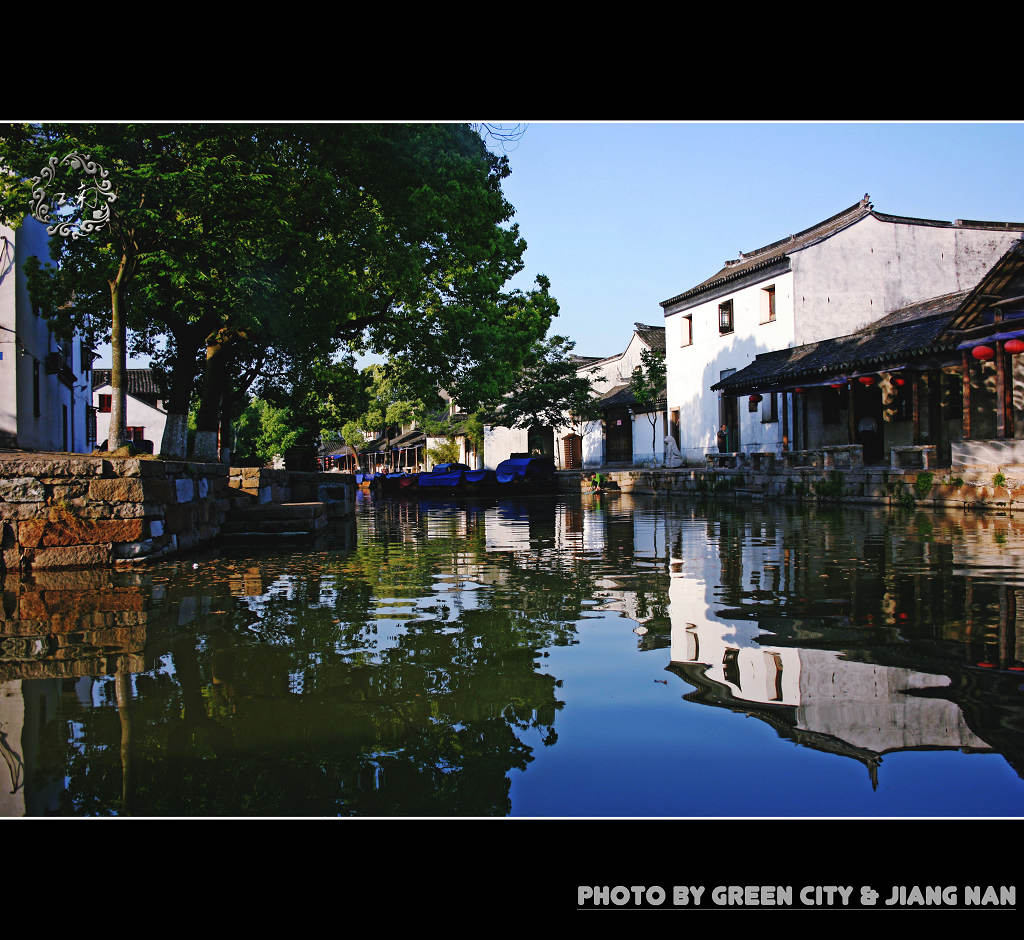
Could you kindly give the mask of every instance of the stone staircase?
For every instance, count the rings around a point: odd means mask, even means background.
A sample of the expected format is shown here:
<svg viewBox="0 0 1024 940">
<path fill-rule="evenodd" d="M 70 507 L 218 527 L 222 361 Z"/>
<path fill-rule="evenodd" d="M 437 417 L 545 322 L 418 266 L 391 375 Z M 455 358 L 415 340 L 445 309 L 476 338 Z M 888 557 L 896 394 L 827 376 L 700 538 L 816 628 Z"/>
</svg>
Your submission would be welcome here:
<svg viewBox="0 0 1024 940">
<path fill-rule="evenodd" d="M 221 528 L 220 539 L 225 543 L 269 542 L 303 540 L 312 538 L 328 526 L 327 504 L 320 502 L 261 503 L 253 501 L 247 503 L 236 496 Z"/>
</svg>

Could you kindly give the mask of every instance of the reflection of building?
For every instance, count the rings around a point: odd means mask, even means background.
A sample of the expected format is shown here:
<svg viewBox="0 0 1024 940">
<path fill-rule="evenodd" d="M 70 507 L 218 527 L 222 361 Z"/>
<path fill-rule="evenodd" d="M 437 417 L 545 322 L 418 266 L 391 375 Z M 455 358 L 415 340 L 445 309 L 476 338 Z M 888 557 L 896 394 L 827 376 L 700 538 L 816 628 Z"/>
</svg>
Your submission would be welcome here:
<svg viewBox="0 0 1024 940">
<path fill-rule="evenodd" d="M 674 519 L 669 537 L 672 546 L 670 600 L 672 670 L 698 689 L 687 698 L 753 715 L 772 725 L 780 734 L 806 746 L 857 759 L 866 765 L 875 784 L 882 755 L 900 750 L 953 748 L 992 752 L 994 746 L 981 736 L 985 728 L 967 720 L 956 684 L 957 663 L 949 674 L 927 672 L 911 664 L 887 662 L 887 646 L 872 655 L 883 661 L 863 661 L 849 652 L 819 648 L 828 641 L 828 617 L 803 620 L 784 610 L 795 594 L 815 593 L 807 581 L 826 576 L 828 550 L 806 547 L 806 558 L 794 557 L 794 549 L 780 534 L 772 539 L 743 537 L 730 541 L 723 527 L 709 540 L 705 523 L 690 525 Z M 836 632 L 849 625 L 849 617 L 834 616 Z M 770 622 L 775 633 L 763 632 L 764 624 Z"/>
</svg>

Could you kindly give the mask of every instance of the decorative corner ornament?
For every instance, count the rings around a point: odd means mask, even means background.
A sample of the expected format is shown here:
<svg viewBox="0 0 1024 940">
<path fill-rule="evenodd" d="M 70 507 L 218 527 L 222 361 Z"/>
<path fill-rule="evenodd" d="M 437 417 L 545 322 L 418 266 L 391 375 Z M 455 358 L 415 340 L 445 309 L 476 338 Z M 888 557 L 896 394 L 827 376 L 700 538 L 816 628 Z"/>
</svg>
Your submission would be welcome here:
<svg viewBox="0 0 1024 940">
<path fill-rule="evenodd" d="M 110 218 L 110 204 L 117 199 L 107 170 L 89 156 L 72 152 L 59 161 L 56 156 L 51 156 L 39 176 L 32 178 L 33 183 L 31 213 L 32 217 L 47 225 L 47 234 L 75 239 L 103 228 Z M 64 192 L 57 193 L 53 207 L 47 203 L 46 187 L 55 179 L 57 167 L 67 163 L 71 170 L 80 170 L 94 180 L 86 179 L 82 181 L 75 196 L 68 197 Z M 51 215 L 51 209 L 57 212 L 77 205 L 78 211 L 63 218 L 59 214 L 55 217 Z"/>
</svg>

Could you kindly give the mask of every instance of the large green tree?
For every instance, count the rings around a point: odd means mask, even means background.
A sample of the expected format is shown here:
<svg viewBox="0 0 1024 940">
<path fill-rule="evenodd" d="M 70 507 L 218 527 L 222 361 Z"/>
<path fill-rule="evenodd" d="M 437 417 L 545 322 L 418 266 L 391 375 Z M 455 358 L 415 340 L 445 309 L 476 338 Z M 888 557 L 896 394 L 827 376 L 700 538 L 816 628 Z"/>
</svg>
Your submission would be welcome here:
<svg viewBox="0 0 1024 940">
<path fill-rule="evenodd" d="M 423 396 L 440 386 L 453 391 L 467 411 L 509 387 L 531 342 L 544 335 L 558 308 L 543 277 L 533 291 L 504 291 L 505 282 L 522 268 L 523 243 L 500 185 L 509 172 L 508 158 L 491 153 L 478 133 L 465 124 L 341 124 L 333 125 L 37 125 L 9 127 L 0 134 L 0 160 L 15 172 L 6 185 L 20 187 L 54 151 L 86 150 L 107 166 L 116 185 L 120 227 L 108 226 L 106 235 L 61 244 L 58 270 L 35 284 L 49 298 L 48 312 L 70 328 L 111 319 L 115 381 L 122 381 L 128 326 L 144 347 L 160 350 L 159 365 L 167 376 L 170 413 L 162 453 L 182 453 L 188 396 L 198 394 L 196 457 L 215 458 L 218 434 L 248 399 L 248 389 L 274 367 L 299 374 L 346 351 L 377 353 L 401 365 Z"/>
<path fill-rule="evenodd" d="M 592 371 L 582 367 L 581 360 L 573 355 L 574 342 L 564 337 L 556 335 L 533 344 L 526 353 L 523 364 L 509 392 L 497 400 L 491 399 L 486 412 L 490 423 L 510 427 L 553 426 L 570 426 L 582 434 L 586 423 L 600 416 L 599 396 L 595 392 Z"/>
</svg>

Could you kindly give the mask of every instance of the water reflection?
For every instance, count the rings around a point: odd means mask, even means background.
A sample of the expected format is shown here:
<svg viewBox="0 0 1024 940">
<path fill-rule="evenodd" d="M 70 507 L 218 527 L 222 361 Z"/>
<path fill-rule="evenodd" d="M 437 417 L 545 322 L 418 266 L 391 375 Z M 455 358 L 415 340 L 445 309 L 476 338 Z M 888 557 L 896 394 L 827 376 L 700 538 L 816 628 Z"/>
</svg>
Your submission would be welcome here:
<svg viewBox="0 0 1024 940">
<path fill-rule="evenodd" d="M 616 497 L 474 501 L 360 501 L 358 540 L 347 530 L 303 553 L 254 555 L 243 552 L 179 561 L 136 572 L 64 572 L 4 581 L 0 629 L 0 812 L 4 815 L 505 815 L 520 812 L 512 782 L 542 780 L 558 815 L 573 815 L 583 795 L 596 801 L 589 814 L 621 815 L 626 796 L 581 783 L 573 775 L 593 755 L 609 772 L 629 761 L 648 794 L 682 727 L 696 727 L 685 756 L 687 767 L 655 801 L 629 811 L 649 815 L 715 814 L 701 806 L 693 766 L 713 767 L 721 751 L 732 750 L 724 772 L 754 806 L 759 772 L 794 759 L 785 740 L 867 769 L 868 799 L 851 811 L 870 813 L 888 754 L 942 750 L 997 755 L 1019 774 L 1024 756 L 1022 591 L 1017 555 L 1024 551 L 1022 524 L 1010 517 L 959 517 L 673 502 Z M 709 718 L 721 713 L 755 716 L 784 739 L 768 754 L 750 754 Z M 679 693 L 652 702 L 634 663 L 656 664 L 660 683 Z M 752 814 L 798 815 L 809 810 L 794 803 L 761 807 Z M 655 743 L 637 752 L 639 722 Z M 1016 774 L 1007 798 L 1019 796 Z"/>
<path fill-rule="evenodd" d="M 773 726 L 781 736 L 806 746 L 863 762 L 876 788 L 883 755 L 904 750 L 946 749 L 1001 753 L 1019 774 L 1024 766 L 1021 682 L 1024 677 L 1024 634 L 1016 628 L 1024 597 L 1014 556 L 1022 545 L 1020 522 L 1011 518 L 909 516 L 854 510 L 717 512 L 712 508 L 705 519 L 672 518 L 671 531 L 672 670 L 697 689 L 687 698 L 756 716 Z"/>
</svg>

